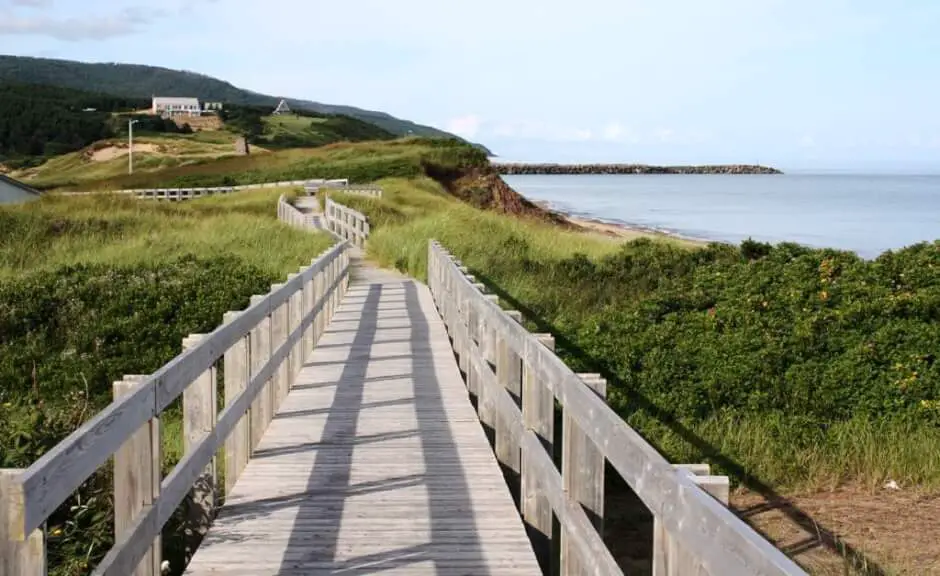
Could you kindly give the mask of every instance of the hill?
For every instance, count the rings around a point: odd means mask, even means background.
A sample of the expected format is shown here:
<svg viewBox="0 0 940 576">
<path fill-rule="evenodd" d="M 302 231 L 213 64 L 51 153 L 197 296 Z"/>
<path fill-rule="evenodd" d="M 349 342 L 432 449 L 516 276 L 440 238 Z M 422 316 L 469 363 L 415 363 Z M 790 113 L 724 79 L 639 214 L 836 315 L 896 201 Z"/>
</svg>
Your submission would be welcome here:
<svg viewBox="0 0 940 576">
<path fill-rule="evenodd" d="M 276 106 L 282 96 L 267 95 L 236 87 L 228 82 L 197 73 L 144 65 L 113 63 L 91 63 L 54 59 L 0 55 L 0 83 L 7 82 L 32 83 L 86 90 L 95 90 L 107 85 L 109 92 L 133 97 L 148 98 L 155 94 L 191 95 L 200 99 L 252 106 Z M 343 115 L 374 124 L 395 135 L 459 138 L 442 130 L 400 119 L 383 112 L 367 110 L 349 106 L 333 105 L 306 100 L 284 97 L 292 109 L 306 110 L 320 114 Z"/>
<path fill-rule="evenodd" d="M 58 155 L 79 149 L 97 140 L 114 136 L 116 132 L 111 118 L 113 112 L 128 111 L 141 107 L 142 100 L 105 94 L 54 87 L 23 84 L 0 84 L 0 159 Z"/>
</svg>

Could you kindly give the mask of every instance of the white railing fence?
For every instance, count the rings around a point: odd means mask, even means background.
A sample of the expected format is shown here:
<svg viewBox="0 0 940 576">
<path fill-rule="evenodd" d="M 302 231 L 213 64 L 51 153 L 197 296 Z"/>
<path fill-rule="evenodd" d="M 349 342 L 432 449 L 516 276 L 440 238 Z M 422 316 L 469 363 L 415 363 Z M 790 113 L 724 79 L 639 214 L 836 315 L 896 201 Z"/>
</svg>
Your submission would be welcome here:
<svg viewBox="0 0 940 576">
<path fill-rule="evenodd" d="M 0 574 L 14 576 L 45 574 L 45 524 L 50 515 L 102 466 L 112 460 L 114 469 L 115 544 L 93 572 L 96 576 L 159 575 L 161 562 L 160 531 L 185 499 L 193 516 L 187 529 L 198 535 L 205 534 L 221 493 L 227 493 L 234 484 L 274 414 L 328 324 L 349 284 L 349 244 L 341 241 L 266 294 L 253 296 L 247 309 L 225 313 L 222 324 L 210 334 L 195 334 L 183 340 L 183 352 L 151 375 L 128 375 L 114 385 L 114 401 L 26 469 L 0 469 Z M 184 455 L 167 477 L 162 477 L 161 413 L 182 395 Z M 223 368 L 224 409 L 217 411 L 218 369 Z M 216 467 L 216 454 L 224 450 L 224 488 Z"/>
<path fill-rule="evenodd" d="M 358 247 L 363 248 L 370 233 L 370 227 L 367 217 L 361 213 L 336 202 L 327 196 L 324 202 L 324 216 L 328 229 L 344 239 L 349 241 Z"/>
<path fill-rule="evenodd" d="M 584 573 L 618 575 L 622 573 L 603 540 L 605 462 L 610 464 L 642 500 L 654 517 L 654 576 L 697 574 L 715 576 L 738 575 L 790 576 L 806 574 L 802 569 L 727 508 L 729 484 L 726 476 L 710 476 L 708 464 L 672 465 L 606 404 L 606 380 L 598 374 L 575 374 L 554 352 L 554 339 L 548 334 L 530 334 L 522 324 L 519 312 L 501 310 L 497 299 L 436 241 L 429 242 L 428 284 L 451 339 L 470 394 L 477 397 L 479 418 L 492 437 L 497 458 L 509 472 L 510 489 L 519 495 L 520 512 L 530 529 L 537 554 L 554 567 L 557 560 L 562 575 Z M 562 429 L 560 473 L 553 460 L 556 401 L 561 405 Z M 551 554 L 553 515 L 561 525 L 560 557 L 556 560 Z"/>
</svg>

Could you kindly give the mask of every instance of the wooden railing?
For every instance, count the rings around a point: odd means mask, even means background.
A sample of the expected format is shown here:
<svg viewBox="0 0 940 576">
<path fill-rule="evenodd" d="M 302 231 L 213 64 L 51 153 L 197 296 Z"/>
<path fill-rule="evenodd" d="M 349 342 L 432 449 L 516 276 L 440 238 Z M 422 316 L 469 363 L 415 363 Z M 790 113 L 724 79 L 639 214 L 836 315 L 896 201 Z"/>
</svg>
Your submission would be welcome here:
<svg viewBox="0 0 940 576">
<path fill-rule="evenodd" d="M 115 401 L 26 469 L 0 471 L 0 574 L 11 576 L 45 574 L 44 524 L 51 514 L 113 455 L 114 479 L 115 543 L 93 573 L 97 575 L 126 576 L 130 574 L 152 576 L 160 575 L 160 533 L 172 514 L 186 500 L 193 533 L 204 534 L 213 516 L 220 488 L 215 463 L 216 453 L 224 449 L 224 493 L 229 493 L 290 386 L 327 325 L 348 285 L 349 258 L 348 243 L 340 242 L 265 295 L 252 296 L 247 310 L 226 313 L 222 324 L 209 335 L 192 335 L 183 341 L 184 352 L 149 376 L 126 376 L 114 385 Z M 182 395 L 184 454 L 167 478 L 161 478 L 160 413 Z M 224 409 L 217 413 L 217 364 L 223 364 Z"/>
<path fill-rule="evenodd" d="M 708 475 L 708 465 L 672 465 L 605 403 L 606 382 L 596 374 L 576 374 L 553 353 L 554 341 L 549 334 L 531 334 L 522 326 L 520 313 L 501 310 L 496 298 L 436 241 L 429 242 L 428 283 L 450 337 L 471 396 L 476 396 L 480 421 L 489 434 L 513 492 L 519 495 L 520 509 L 543 567 L 551 570 L 559 564 L 561 574 L 623 574 L 603 541 L 605 461 L 613 467 L 655 516 L 653 575 L 704 574 L 713 576 L 748 575 L 799 575 L 806 573 L 727 508 L 728 478 Z M 561 405 L 562 439 L 560 466 L 554 461 L 556 399 Z M 552 556 L 553 515 L 561 526 L 558 558 Z"/>
<path fill-rule="evenodd" d="M 315 180 L 305 180 L 283 181 L 233 186 L 211 187 L 165 188 L 127 189 L 109 191 L 110 193 L 132 195 L 141 199 L 149 199 L 175 201 L 187 200 L 207 196 L 232 193 L 244 190 L 264 188 L 291 187 L 300 187 L 332 185 L 341 186 L 348 184 L 348 179 L 319 179 Z M 57 192 L 61 195 L 86 195 L 92 194 L 96 192 L 73 192 Z"/>
<path fill-rule="evenodd" d="M 324 202 L 324 216 L 328 229 L 343 238 L 362 248 L 365 244 L 370 232 L 370 227 L 367 217 L 361 213 L 336 202 L 327 196 Z"/>
<path fill-rule="evenodd" d="M 282 194 L 279 198 L 277 206 L 277 215 L 279 220 L 291 226 L 299 228 L 309 228 L 308 221 L 308 216 L 288 201 L 285 195 Z"/>
<path fill-rule="evenodd" d="M 312 182 L 305 185 L 304 187 L 306 195 L 316 195 L 322 189 L 345 194 L 352 194 L 373 197 L 380 197 L 384 194 L 381 187 L 373 185 L 349 185 L 348 181 L 344 183 L 340 183 L 336 181 L 328 181 L 320 183 Z"/>
</svg>

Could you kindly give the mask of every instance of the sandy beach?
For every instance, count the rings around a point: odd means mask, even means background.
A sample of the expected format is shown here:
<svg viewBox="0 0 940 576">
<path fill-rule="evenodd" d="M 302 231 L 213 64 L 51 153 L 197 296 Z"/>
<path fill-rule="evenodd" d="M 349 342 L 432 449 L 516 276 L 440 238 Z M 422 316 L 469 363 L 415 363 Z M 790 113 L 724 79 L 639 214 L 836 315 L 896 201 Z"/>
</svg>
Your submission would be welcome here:
<svg viewBox="0 0 940 576">
<path fill-rule="evenodd" d="M 650 229 L 619 223 L 610 222 L 592 218 L 572 215 L 555 209 L 549 202 L 541 201 L 534 201 L 538 206 L 561 217 L 571 224 L 587 231 L 619 241 L 630 240 L 641 238 L 652 238 L 671 241 L 691 245 L 703 245 L 709 242 L 705 240 L 685 238 Z"/>
</svg>

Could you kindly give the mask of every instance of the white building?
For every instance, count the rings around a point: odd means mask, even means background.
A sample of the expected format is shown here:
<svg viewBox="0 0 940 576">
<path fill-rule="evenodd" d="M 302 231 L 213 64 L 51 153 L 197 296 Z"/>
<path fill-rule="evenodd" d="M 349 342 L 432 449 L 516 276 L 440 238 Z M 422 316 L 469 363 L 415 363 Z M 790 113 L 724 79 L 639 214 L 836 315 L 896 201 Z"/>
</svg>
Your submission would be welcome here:
<svg viewBox="0 0 940 576">
<path fill-rule="evenodd" d="M 151 113 L 165 117 L 176 116 L 201 116 L 201 110 L 199 102 L 197 98 L 180 97 L 158 97 L 154 96 L 152 100 L 152 108 Z"/>
</svg>

